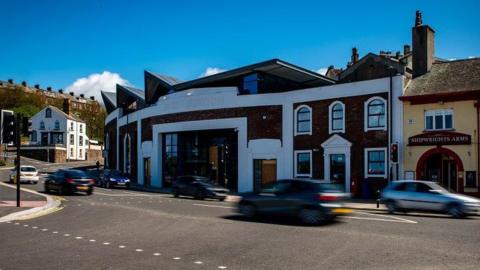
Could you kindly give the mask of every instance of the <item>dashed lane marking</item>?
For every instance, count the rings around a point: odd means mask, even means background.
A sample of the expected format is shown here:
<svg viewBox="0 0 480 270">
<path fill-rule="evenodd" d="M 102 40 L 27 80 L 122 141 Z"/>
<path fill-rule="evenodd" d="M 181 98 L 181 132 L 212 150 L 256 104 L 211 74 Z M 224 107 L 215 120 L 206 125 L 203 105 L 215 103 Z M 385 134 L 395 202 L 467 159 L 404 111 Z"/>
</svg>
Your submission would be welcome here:
<svg viewBox="0 0 480 270">
<path fill-rule="evenodd" d="M 119 248 L 123 249 L 127 247 L 123 245 L 121 245 L 120 244 Z"/>
<path fill-rule="evenodd" d="M 89 242 L 96 242 L 96 240 L 94 239 L 90 239 Z"/>
<path fill-rule="evenodd" d="M 176 260 L 180 260 L 182 258 L 180 257 L 174 257 L 171 259 Z"/>
<path fill-rule="evenodd" d="M 203 264 L 203 262 L 201 261 L 196 261 L 193 263 L 198 264 Z"/>
<path fill-rule="evenodd" d="M 110 243 L 109 242 L 105 242 L 102 244 L 106 245 L 110 245 Z"/>
<path fill-rule="evenodd" d="M 142 252 L 144 250 L 142 249 L 137 249 L 134 251 L 138 252 Z"/>
<path fill-rule="evenodd" d="M 78 236 L 74 238 L 78 240 L 83 239 L 83 238 L 84 237 Z"/>
<path fill-rule="evenodd" d="M 162 254 L 158 253 L 153 253 L 153 256 L 160 256 Z"/>
<path fill-rule="evenodd" d="M 69 237 L 71 235 L 69 234 L 64 234 L 65 237 Z"/>
<path fill-rule="evenodd" d="M 42 231 L 49 231 L 47 230 L 49 229 L 46 228 L 42 229 Z"/>
<path fill-rule="evenodd" d="M 54 231 L 51 233 L 55 234 L 58 234 L 58 231 Z"/>
<path fill-rule="evenodd" d="M 227 269 L 227 267 L 225 266 L 218 266 L 218 269 Z"/>
</svg>

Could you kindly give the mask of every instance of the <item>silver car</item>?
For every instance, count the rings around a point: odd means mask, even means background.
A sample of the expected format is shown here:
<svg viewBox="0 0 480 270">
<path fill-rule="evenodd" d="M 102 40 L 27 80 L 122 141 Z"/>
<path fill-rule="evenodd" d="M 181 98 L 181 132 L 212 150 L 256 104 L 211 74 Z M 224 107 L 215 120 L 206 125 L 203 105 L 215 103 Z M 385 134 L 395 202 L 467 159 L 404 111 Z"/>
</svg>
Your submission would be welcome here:
<svg viewBox="0 0 480 270">
<path fill-rule="evenodd" d="M 381 199 L 385 204 L 389 213 L 393 213 L 397 211 L 402 211 L 406 212 L 408 210 L 441 212 L 446 213 L 456 218 L 463 217 L 476 213 L 480 210 L 480 200 L 475 198 L 463 195 L 451 193 L 436 183 L 427 181 L 417 181 L 411 180 L 409 181 L 395 181 L 382 191 L 381 195 Z"/>
</svg>

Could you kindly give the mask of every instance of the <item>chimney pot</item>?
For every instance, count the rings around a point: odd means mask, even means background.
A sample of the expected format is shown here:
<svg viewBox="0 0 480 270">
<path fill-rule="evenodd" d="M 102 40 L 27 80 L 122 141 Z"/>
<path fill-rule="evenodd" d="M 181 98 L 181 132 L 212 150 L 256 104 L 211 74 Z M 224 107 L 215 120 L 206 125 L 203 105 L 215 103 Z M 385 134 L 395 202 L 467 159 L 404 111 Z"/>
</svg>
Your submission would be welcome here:
<svg viewBox="0 0 480 270">
<path fill-rule="evenodd" d="M 418 9 L 416 12 L 415 25 L 415 27 L 421 26 L 423 24 L 422 19 L 422 14 Z"/>
<path fill-rule="evenodd" d="M 35 84 L 34 88 L 36 89 L 40 89 L 40 85 L 39 84 Z"/>
<path fill-rule="evenodd" d="M 47 91 L 52 91 L 52 87 L 48 86 L 50 87 L 47 87 Z"/>
<path fill-rule="evenodd" d="M 11 84 L 13 84 L 14 83 L 13 79 L 8 79 L 8 83 Z"/>
<path fill-rule="evenodd" d="M 406 55 L 410 54 L 410 45 L 406 44 L 404 46 L 404 55 Z"/>
<path fill-rule="evenodd" d="M 70 115 L 70 105 L 71 107 L 70 99 L 68 98 L 64 98 L 63 103 L 63 111 L 68 115 Z"/>
<path fill-rule="evenodd" d="M 90 98 L 93 102 L 95 99 L 95 97 L 94 96 L 90 96 Z"/>
<path fill-rule="evenodd" d="M 84 94 L 80 94 L 80 97 L 83 98 L 84 98 Z"/>
<path fill-rule="evenodd" d="M 72 96 L 74 96 L 74 92 L 72 92 L 68 93 Z"/>
<path fill-rule="evenodd" d="M 63 94 L 64 93 L 63 89 L 60 89 L 57 91 L 61 94 Z"/>
<path fill-rule="evenodd" d="M 354 47 L 352 48 L 352 52 L 351 61 L 352 65 L 357 63 L 359 58 L 358 51 L 356 47 Z"/>
<path fill-rule="evenodd" d="M 26 81 L 22 81 L 21 85 L 22 83 L 22 86 L 26 87 L 27 86 L 27 82 Z"/>
</svg>

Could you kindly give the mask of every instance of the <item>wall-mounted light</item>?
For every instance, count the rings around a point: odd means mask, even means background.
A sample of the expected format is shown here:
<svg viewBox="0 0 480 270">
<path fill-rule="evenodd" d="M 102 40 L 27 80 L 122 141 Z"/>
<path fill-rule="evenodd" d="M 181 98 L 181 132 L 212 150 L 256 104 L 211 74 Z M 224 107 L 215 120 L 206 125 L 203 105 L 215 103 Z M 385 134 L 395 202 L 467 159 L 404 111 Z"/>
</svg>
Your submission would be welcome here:
<svg viewBox="0 0 480 270">
<path fill-rule="evenodd" d="M 264 114 L 262 117 L 263 120 L 266 120 L 267 118 L 266 114 L 265 116 Z"/>
</svg>

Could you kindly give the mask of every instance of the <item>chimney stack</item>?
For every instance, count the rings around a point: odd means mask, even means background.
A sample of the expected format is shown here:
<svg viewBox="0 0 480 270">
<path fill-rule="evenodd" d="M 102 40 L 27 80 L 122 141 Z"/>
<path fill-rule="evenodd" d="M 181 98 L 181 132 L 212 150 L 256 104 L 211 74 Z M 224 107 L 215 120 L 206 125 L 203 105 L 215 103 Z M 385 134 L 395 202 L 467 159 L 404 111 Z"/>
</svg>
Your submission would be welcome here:
<svg viewBox="0 0 480 270">
<path fill-rule="evenodd" d="M 52 91 L 52 87 L 48 86 L 50 87 L 47 87 L 47 91 Z"/>
<path fill-rule="evenodd" d="M 70 96 L 74 97 L 72 96 L 74 96 L 74 92 L 70 92 L 70 94 L 69 92 Z"/>
<path fill-rule="evenodd" d="M 404 46 L 404 54 L 405 56 L 409 54 L 410 54 L 410 45 L 406 44 Z"/>
<path fill-rule="evenodd" d="M 90 98 L 93 102 L 95 99 L 95 97 L 94 96 L 90 96 Z"/>
<path fill-rule="evenodd" d="M 415 25 L 412 29 L 412 55 L 413 53 L 412 62 L 413 76 L 414 78 L 422 75 L 430 71 L 435 58 L 434 47 L 434 36 L 435 32 L 430 26 L 422 24 L 422 15 L 420 11 L 417 11 L 416 14 Z"/>
<path fill-rule="evenodd" d="M 8 83 L 11 84 L 13 84 L 14 83 L 13 79 L 8 79 Z"/>
<path fill-rule="evenodd" d="M 61 94 L 63 94 L 64 93 L 63 89 L 60 89 L 57 91 Z"/>
<path fill-rule="evenodd" d="M 83 98 L 85 97 L 84 94 L 80 94 L 80 97 Z"/>
<path fill-rule="evenodd" d="M 68 115 L 70 115 L 70 110 L 71 102 L 69 98 L 64 98 L 63 103 L 63 111 Z"/>
<path fill-rule="evenodd" d="M 353 47 L 352 50 L 351 62 L 352 64 L 353 65 L 357 63 L 359 58 L 358 52 L 356 47 Z"/>
<path fill-rule="evenodd" d="M 21 85 L 22 83 L 22 86 L 26 87 L 27 86 L 27 82 L 26 81 L 22 81 Z"/>
<path fill-rule="evenodd" d="M 40 89 L 40 85 L 39 84 L 35 84 L 34 88 L 36 89 Z"/>
</svg>

